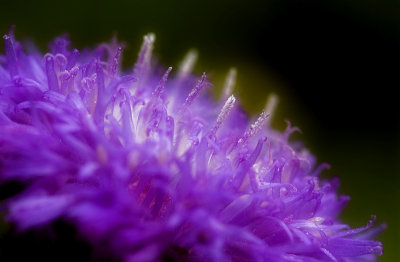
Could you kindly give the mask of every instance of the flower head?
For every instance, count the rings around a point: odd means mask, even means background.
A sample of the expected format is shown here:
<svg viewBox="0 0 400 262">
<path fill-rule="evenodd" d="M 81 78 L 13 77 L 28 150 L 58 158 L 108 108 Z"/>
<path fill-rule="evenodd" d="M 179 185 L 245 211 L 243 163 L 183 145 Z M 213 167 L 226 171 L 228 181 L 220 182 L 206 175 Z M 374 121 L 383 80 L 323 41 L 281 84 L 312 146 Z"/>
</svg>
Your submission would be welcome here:
<svg viewBox="0 0 400 262">
<path fill-rule="evenodd" d="M 349 198 L 337 195 L 338 180 L 321 180 L 318 175 L 327 164 L 316 166 L 314 157 L 305 149 L 288 142 L 289 135 L 297 129 L 289 126 L 283 134 L 274 130 L 267 124 L 273 111 L 274 98 L 255 121 L 250 121 L 231 93 L 236 72 L 232 70 L 228 76 L 223 96 L 226 101 L 214 102 L 206 93 L 210 85 L 205 74 L 200 77 L 190 74 L 196 55 L 190 52 L 177 71 L 154 66 L 152 56 L 154 34 L 146 35 L 134 68 L 128 73 L 121 72 L 119 66 L 122 49 L 116 41 L 81 51 L 69 48 L 69 40 L 57 37 L 50 47 L 50 52 L 43 56 L 35 51 L 25 53 L 11 32 L 4 36 L 6 54 L 0 57 L 0 182 L 17 180 L 24 183 L 25 189 L 5 203 L 7 210 L 6 219 L 22 231 L 50 224 L 60 218 L 77 228 L 80 236 L 92 245 L 97 253 L 106 250 L 115 260 L 130 261 L 357 261 L 374 260 L 376 254 L 382 254 L 382 243 L 369 240 L 380 228 L 372 229 L 373 221 L 361 228 L 351 229 L 337 218 Z"/>
</svg>

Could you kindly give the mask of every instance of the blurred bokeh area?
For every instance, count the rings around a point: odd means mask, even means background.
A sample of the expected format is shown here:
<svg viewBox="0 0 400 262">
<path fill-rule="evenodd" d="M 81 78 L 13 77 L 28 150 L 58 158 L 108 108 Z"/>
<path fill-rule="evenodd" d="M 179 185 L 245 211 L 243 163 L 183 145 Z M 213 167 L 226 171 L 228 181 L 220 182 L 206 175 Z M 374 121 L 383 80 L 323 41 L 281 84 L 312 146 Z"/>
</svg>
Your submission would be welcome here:
<svg viewBox="0 0 400 262">
<path fill-rule="evenodd" d="M 6 34 L 12 24 L 16 25 L 16 39 L 32 39 L 45 53 L 48 42 L 54 37 L 67 32 L 74 46 L 79 48 L 110 40 L 114 34 L 127 45 L 122 58 L 125 69 L 134 63 L 144 34 L 154 31 L 156 38 L 155 52 L 161 64 L 176 67 L 189 49 L 194 48 L 199 52 L 199 61 L 195 69 L 197 73 L 207 72 L 217 96 L 228 70 L 233 66 L 237 68 L 238 80 L 235 92 L 241 104 L 253 115 L 257 114 L 263 109 L 269 93 L 276 93 L 280 98 L 273 124 L 276 128 L 284 130 L 286 118 L 303 131 L 293 137 L 303 140 L 308 148 L 317 156 L 319 162 L 328 162 L 333 167 L 322 174 L 326 177 L 338 176 L 341 181 L 341 193 L 351 195 L 351 200 L 342 215 L 344 221 L 354 227 L 364 226 L 373 214 L 377 216 L 377 223 L 387 223 L 387 229 L 380 237 L 384 244 L 384 253 L 379 262 L 400 261 L 400 152 L 400 105 L 398 90 L 400 86 L 400 0 L 315 0 L 213 1 L 209 0 L 197 1 L 176 0 L 172 1 L 136 0 L 93 1 L 22 1 L 14 0 L 0 2 L 0 32 Z M 4 47 L 3 42 L 0 46 L 3 53 Z"/>
</svg>

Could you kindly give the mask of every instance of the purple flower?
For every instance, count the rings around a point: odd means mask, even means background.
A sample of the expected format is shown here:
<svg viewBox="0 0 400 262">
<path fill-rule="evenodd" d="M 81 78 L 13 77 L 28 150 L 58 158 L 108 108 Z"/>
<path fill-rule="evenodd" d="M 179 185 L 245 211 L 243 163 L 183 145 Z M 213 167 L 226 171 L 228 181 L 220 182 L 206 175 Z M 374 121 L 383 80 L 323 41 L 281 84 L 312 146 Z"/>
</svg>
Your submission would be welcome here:
<svg viewBox="0 0 400 262">
<path fill-rule="evenodd" d="M 36 51 L 25 53 L 11 32 L 4 36 L 5 52 L 0 58 L 0 182 L 17 181 L 24 183 L 25 189 L 2 204 L 7 208 L 6 219 L 22 231 L 34 229 L 62 219 L 77 228 L 80 236 L 94 248 L 94 252 L 110 254 L 116 261 L 275 261 L 375 261 L 375 254 L 382 254 L 382 243 L 370 240 L 382 227 L 372 228 L 374 222 L 355 230 L 340 222 L 338 216 L 349 198 L 337 195 L 338 180 L 322 180 L 317 176 L 327 164 L 316 165 L 314 157 L 304 148 L 288 141 L 289 135 L 297 129 L 290 126 L 282 133 L 270 128 L 268 116 L 273 113 L 274 96 L 266 110 L 256 119 L 250 122 L 231 94 L 235 76 L 233 69 L 228 76 L 223 95 L 225 101 L 215 103 L 206 93 L 210 85 L 205 73 L 199 78 L 189 73 L 195 61 L 195 54 L 190 52 L 178 70 L 164 69 L 153 65 L 152 52 L 154 35 L 146 35 L 133 71 L 124 74 L 118 69 L 122 50 L 116 41 L 83 51 L 69 48 L 69 40 L 59 37 L 50 45 L 50 52 L 43 56 Z"/>
</svg>

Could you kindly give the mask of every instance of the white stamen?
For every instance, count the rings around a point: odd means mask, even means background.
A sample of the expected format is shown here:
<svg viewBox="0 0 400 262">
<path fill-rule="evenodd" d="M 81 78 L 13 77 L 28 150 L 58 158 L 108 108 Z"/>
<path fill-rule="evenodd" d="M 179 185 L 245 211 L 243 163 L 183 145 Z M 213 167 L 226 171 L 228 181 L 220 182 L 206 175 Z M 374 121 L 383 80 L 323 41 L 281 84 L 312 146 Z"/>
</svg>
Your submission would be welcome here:
<svg viewBox="0 0 400 262">
<path fill-rule="evenodd" d="M 279 99 L 277 95 L 273 93 L 271 94 L 270 94 L 267 101 L 265 106 L 264 111 L 270 115 L 270 116 L 267 122 L 266 120 L 267 126 L 272 120 L 272 116 L 273 116 L 276 109 L 277 105 L 279 101 Z"/>
<path fill-rule="evenodd" d="M 181 63 L 179 67 L 177 80 L 178 79 L 182 79 L 186 77 L 193 69 L 193 68 L 198 56 L 198 54 L 196 50 L 190 50 L 186 55 Z"/>
<path fill-rule="evenodd" d="M 140 76 L 146 73 L 146 72 L 150 66 L 151 57 L 153 48 L 153 46 L 155 39 L 155 35 L 152 33 L 150 33 L 144 36 L 144 38 L 143 43 L 140 50 L 138 59 L 136 64 L 134 70 L 137 76 Z"/>
<path fill-rule="evenodd" d="M 217 132 L 223 122 L 229 114 L 233 107 L 236 101 L 235 97 L 232 94 L 227 100 L 224 105 L 220 113 L 217 118 L 216 124 L 215 125 L 210 132 L 210 136 L 214 136 Z"/>
<path fill-rule="evenodd" d="M 223 90 L 223 99 L 226 99 L 232 94 L 236 81 L 237 70 L 235 68 L 231 68 L 226 78 Z"/>
<path fill-rule="evenodd" d="M 265 122 L 269 115 L 270 114 L 266 114 L 263 110 L 259 117 L 244 134 L 243 137 L 238 140 L 238 144 L 244 143 L 245 142 L 259 132 L 262 128 Z"/>
</svg>

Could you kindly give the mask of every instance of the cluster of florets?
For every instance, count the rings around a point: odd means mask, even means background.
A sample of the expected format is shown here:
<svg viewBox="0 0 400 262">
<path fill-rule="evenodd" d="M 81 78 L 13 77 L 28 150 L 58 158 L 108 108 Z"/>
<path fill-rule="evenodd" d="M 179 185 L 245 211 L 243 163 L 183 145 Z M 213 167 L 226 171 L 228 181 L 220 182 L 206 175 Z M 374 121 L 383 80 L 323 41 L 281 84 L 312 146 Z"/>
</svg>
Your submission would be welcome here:
<svg viewBox="0 0 400 262">
<path fill-rule="evenodd" d="M 26 187 L 22 192 L 3 203 L 7 209 L 6 220 L 15 225 L 20 231 L 29 230 L 63 219 L 75 227 L 81 237 L 101 253 L 103 248 L 117 260 L 141 262 L 164 261 L 361 261 L 374 260 L 382 251 L 382 243 L 370 240 L 377 230 L 371 229 L 373 222 L 364 227 L 352 229 L 338 220 L 338 216 L 349 198 L 337 195 L 338 180 L 323 181 L 317 177 L 325 164 L 316 167 L 314 158 L 305 148 L 294 146 L 287 138 L 296 129 L 289 126 L 285 132 L 281 133 L 270 128 L 268 116 L 273 113 L 274 98 L 263 113 L 251 124 L 231 93 L 236 71 L 229 72 L 221 102 L 213 102 L 205 89 L 210 85 L 204 73 L 200 78 L 190 73 L 196 55 L 190 52 L 176 72 L 155 67 L 151 58 L 154 38 L 151 34 L 146 36 L 133 71 L 125 74 L 119 70 L 122 48 L 115 42 L 100 45 L 91 50 L 70 50 L 68 39 L 58 38 L 51 45 L 49 53 L 42 56 L 38 51 L 24 53 L 21 46 L 11 33 L 5 36 L 5 55 L 0 57 L 0 181 L 22 181 Z"/>
</svg>

